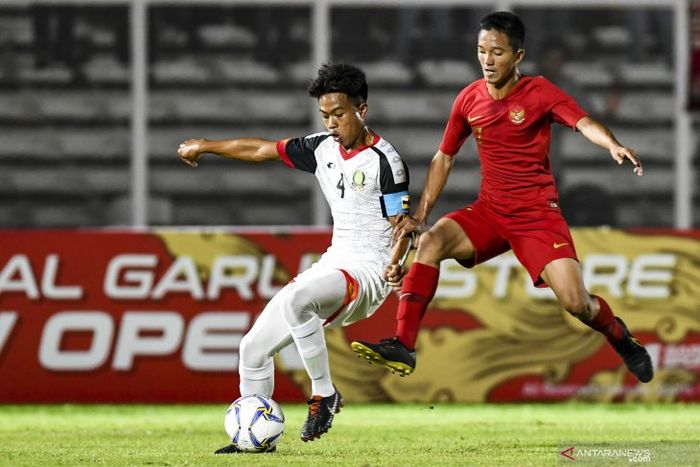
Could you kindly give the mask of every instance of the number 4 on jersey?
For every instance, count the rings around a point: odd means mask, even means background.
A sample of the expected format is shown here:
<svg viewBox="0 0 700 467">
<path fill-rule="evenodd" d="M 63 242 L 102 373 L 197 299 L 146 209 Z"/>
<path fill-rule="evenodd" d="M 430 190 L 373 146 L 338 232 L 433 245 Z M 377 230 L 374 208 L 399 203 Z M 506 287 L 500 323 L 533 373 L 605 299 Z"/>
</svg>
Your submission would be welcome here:
<svg viewBox="0 0 700 467">
<path fill-rule="evenodd" d="M 344 193 L 345 191 L 343 174 L 341 172 L 340 177 L 340 178 L 336 186 L 340 191 L 341 193 L 341 198 L 344 198 Z"/>
</svg>

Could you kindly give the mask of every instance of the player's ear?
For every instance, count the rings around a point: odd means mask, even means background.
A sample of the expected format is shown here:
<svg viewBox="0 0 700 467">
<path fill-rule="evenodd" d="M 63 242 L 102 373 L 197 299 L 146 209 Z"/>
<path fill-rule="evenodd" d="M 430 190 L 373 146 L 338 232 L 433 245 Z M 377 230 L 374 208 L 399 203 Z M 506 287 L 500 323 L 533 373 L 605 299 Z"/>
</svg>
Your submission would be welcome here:
<svg viewBox="0 0 700 467">
<path fill-rule="evenodd" d="M 524 59 L 525 53 L 525 49 L 524 49 L 521 48 L 516 51 L 516 62 L 514 63 L 519 64 Z"/>
<path fill-rule="evenodd" d="M 360 119 L 364 120 L 366 117 L 367 110 L 368 108 L 366 102 L 361 102 L 356 108 L 356 113 Z"/>
</svg>

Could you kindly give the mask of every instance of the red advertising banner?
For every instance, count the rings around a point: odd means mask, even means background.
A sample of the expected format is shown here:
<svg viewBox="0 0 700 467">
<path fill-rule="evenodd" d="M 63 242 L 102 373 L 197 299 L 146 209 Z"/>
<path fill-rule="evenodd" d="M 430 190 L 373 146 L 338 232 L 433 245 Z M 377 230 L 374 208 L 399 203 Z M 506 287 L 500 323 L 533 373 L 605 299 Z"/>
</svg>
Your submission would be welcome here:
<svg viewBox="0 0 700 467">
<path fill-rule="evenodd" d="M 176 402 L 233 400 L 238 391 L 237 368 L 238 361 L 237 346 L 242 336 L 273 293 L 328 246 L 329 232 L 297 234 L 235 234 L 216 232 L 129 233 L 84 231 L 18 231 L 0 233 L 0 376 L 0 402 L 113 401 Z M 282 400 L 303 400 L 304 394 L 283 374 L 277 376 L 276 397 Z"/>
<path fill-rule="evenodd" d="M 330 244 L 329 230 L 287 230 L 274 232 L 220 230 L 131 232 L 127 231 L 0 231 L 0 402 L 229 402 L 238 396 L 238 344 L 268 300 L 299 272 L 307 268 Z M 535 289 L 513 255 L 504 255 L 469 271 L 450 261 L 442 264 L 440 284 L 419 336 L 417 369 L 409 378 L 399 378 L 356 358 L 348 346 L 353 339 L 377 339 L 393 333 L 396 298 L 393 294 L 373 317 L 343 329 L 329 330 L 326 335 L 334 380 L 349 401 L 408 401 L 641 400 L 700 400 L 700 232 L 627 232 L 612 230 L 578 229 L 574 234 L 587 287 L 607 300 L 649 350 L 657 369 L 652 383 L 637 384 L 602 336 L 559 310 L 548 289 Z M 307 378 L 293 345 L 276 356 L 275 400 L 300 401 L 306 397 Z"/>
</svg>

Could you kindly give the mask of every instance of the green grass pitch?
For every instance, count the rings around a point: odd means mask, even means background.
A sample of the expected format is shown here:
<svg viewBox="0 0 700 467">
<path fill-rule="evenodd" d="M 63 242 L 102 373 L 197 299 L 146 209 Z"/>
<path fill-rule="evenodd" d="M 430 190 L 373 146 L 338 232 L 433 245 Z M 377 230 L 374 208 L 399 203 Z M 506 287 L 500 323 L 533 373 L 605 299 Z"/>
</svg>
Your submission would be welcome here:
<svg viewBox="0 0 700 467">
<path fill-rule="evenodd" d="M 650 448 L 655 456 L 657 446 L 666 446 L 666 460 L 636 465 L 700 465 L 700 433 L 700 404 L 639 405 L 565 404 L 481 405 L 447 404 L 383 405 L 348 404 L 335 419 L 332 429 L 320 439 L 307 443 L 301 442 L 298 436 L 307 406 L 285 403 L 286 430 L 275 454 L 212 455 L 213 451 L 228 442 L 223 426 L 225 406 L 203 405 L 0 405 L 0 466 L 105 465 L 254 465 L 267 466 L 288 465 L 411 466 L 456 465 L 519 466 L 566 465 L 559 452 L 563 447 L 594 443 L 620 448 L 630 445 L 640 448 Z"/>
</svg>

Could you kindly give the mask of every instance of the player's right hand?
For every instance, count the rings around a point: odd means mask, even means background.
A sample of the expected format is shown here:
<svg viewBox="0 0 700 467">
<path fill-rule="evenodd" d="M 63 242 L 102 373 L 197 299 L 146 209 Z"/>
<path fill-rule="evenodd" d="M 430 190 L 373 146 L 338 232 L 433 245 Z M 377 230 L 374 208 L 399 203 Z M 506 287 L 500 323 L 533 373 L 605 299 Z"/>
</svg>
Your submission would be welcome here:
<svg viewBox="0 0 700 467">
<path fill-rule="evenodd" d="M 407 216 L 401 216 L 394 227 L 392 233 L 392 244 L 409 235 L 415 232 L 419 235 L 424 230 L 424 226 L 422 223 L 411 217 L 406 215 Z"/>
<path fill-rule="evenodd" d="M 391 264 L 393 265 L 386 266 L 384 272 L 384 278 L 394 291 L 400 291 L 406 271 L 401 265 L 397 264 Z"/>
<path fill-rule="evenodd" d="M 187 164 L 193 167 L 198 167 L 198 160 L 201 155 L 201 147 L 200 140 L 194 139 L 188 139 L 179 145 L 177 152 L 180 159 Z"/>
<path fill-rule="evenodd" d="M 636 153 L 633 149 L 618 145 L 615 145 L 610 148 L 610 152 L 612 157 L 618 164 L 622 164 L 626 159 L 630 160 L 634 167 L 634 172 L 639 176 L 643 176 L 643 171 L 642 166 L 636 155 Z"/>
</svg>

